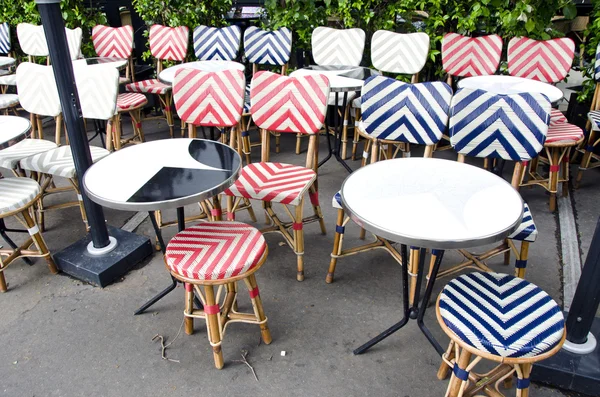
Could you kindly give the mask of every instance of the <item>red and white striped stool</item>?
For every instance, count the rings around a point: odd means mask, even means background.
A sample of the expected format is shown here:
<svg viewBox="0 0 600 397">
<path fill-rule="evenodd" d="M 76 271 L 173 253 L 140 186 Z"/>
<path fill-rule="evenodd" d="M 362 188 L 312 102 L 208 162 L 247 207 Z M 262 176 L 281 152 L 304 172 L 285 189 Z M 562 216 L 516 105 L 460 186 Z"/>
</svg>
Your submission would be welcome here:
<svg viewBox="0 0 600 397">
<path fill-rule="evenodd" d="M 225 221 L 221 222 L 205 222 L 188 228 L 176 234 L 167 246 L 165 257 L 166 266 L 174 277 L 185 283 L 185 332 L 190 335 L 193 333 L 193 318 L 205 318 L 209 341 L 213 349 L 215 365 L 219 370 L 224 366 L 221 344 L 227 325 L 234 322 L 240 322 L 260 325 L 263 343 L 268 344 L 272 341 L 254 273 L 260 268 L 267 258 L 268 250 L 264 237 L 258 229 L 240 222 Z M 248 290 L 253 308 L 253 313 L 237 313 L 237 287 L 235 283 L 242 279 Z M 203 303 L 203 309 L 194 309 L 194 290 Z M 222 304 L 219 304 L 221 292 L 224 286 L 225 294 Z M 219 287 L 215 295 L 214 285 Z M 201 286 L 205 289 L 202 293 Z"/>
</svg>

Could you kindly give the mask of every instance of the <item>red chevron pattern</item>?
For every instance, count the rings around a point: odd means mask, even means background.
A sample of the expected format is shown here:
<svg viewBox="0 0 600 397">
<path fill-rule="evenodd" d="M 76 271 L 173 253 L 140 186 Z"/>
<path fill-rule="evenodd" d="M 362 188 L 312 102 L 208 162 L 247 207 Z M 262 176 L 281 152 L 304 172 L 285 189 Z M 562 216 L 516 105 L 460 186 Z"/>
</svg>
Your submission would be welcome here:
<svg viewBox="0 0 600 397">
<path fill-rule="evenodd" d="M 131 56 L 133 45 L 133 29 L 131 25 L 127 25 L 116 28 L 101 25 L 97 25 L 92 30 L 92 39 L 95 51 L 99 57 L 110 57 L 127 59 Z"/>
<path fill-rule="evenodd" d="M 575 125 L 566 122 L 551 124 L 549 127 L 546 139 L 545 144 L 555 144 L 557 143 L 574 144 L 584 138 L 584 134 L 581 128 Z"/>
<path fill-rule="evenodd" d="M 280 203 L 286 204 L 297 205 L 300 203 L 300 199 L 316 179 L 316 174 L 313 170 L 303 167 L 289 164 L 265 162 L 251 163 L 243 168 L 239 177 L 235 184 L 225 191 L 227 195 Z"/>
<path fill-rule="evenodd" d="M 166 93 L 171 90 L 171 86 L 168 85 L 161 82 L 157 79 L 149 79 L 141 81 L 132 83 L 126 85 L 126 91 L 131 92 L 154 94 L 162 95 Z"/>
<path fill-rule="evenodd" d="M 229 127 L 237 125 L 241 117 L 243 110 L 245 87 L 245 77 L 243 72 L 239 70 L 226 70 L 218 72 L 205 72 L 193 69 L 180 69 L 176 73 L 173 85 L 173 96 L 176 109 L 179 116 L 184 122 L 199 126 Z"/>
<path fill-rule="evenodd" d="M 183 26 L 173 28 L 160 25 L 153 25 L 150 29 L 149 35 L 150 51 L 155 58 L 162 60 L 183 61 L 187 53 L 189 30 L 187 27 Z"/>
<path fill-rule="evenodd" d="M 550 125 L 561 123 L 565 123 L 569 121 L 567 119 L 564 115 L 560 110 L 556 109 L 551 109 L 550 121 Z"/>
<path fill-rule="evenodd" d="M 259 128 L 277 132 L 288 132 L 308 134 L 313 134 L 319 131 L 324 123 L 329 94 L 329 81 L 325 75 L 310 75 L 298 77 L 289 77 L 265 71 L 255 73 L 252 81 L 250 94 L 252 119 Z"/>
<path fill-rule="evenodd" d="M 136 93 L 122 93 L 124 94 L 119 94 L 117 98 L 117 102 L 116 106 L 118 111 L 125 111 L 134 109 L 147 103 L 147 99 L 144 94 Z"/>
<path fill-rule="evenodd" d="M 237 276 L 246 272 L 255 267 L 262 257 L 266 248 L 265 240 L 260 231 L 249 225 L 239 222 L 225 221 L 221 222 L 205 222 L 188 228 L 176 234 L 167 245 L 165 257 L 165 263 L 172 272 L 187 278 L 198 280 L 221 280 Z"/>
<path fill-rule="evenodd" d="M 569 38 L 563 38 L 541 41 L 534 40 L 525 37 L 515 38 L 509 41 L 508 50 L 508 68 L 510 75 L 520 77 L 551 83 L 555 83 L 563 80 L 566 76 L 571 67 L 574 58 L 575 42 Z"/>
<path fill-rule="evenodd" d="M 442 40 L 442 58 L 443 68 L 449 75 L 465 77 L 486 75 L 490 75 L 495 73 L 500 62 L 503 44 L 502 38 L 497 35 L 489 35 L 475 38 L 469 37 L 454 33 L 447 33 Z"/>
</svg>

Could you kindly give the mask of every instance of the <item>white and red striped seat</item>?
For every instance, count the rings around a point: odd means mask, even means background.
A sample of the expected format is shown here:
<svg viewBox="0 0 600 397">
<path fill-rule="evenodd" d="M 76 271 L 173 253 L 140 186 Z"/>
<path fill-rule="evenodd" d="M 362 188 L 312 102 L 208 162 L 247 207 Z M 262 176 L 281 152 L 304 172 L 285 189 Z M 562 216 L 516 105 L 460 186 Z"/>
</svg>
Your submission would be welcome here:
<svg viewBox="0 0 600 397">
<path fill-rule="evenodd" d="M 565 78 L 571 67 L 574 57 L 575 44 L 573 40 L 569 38 L 563 38 L 541 41 L 534 40 L 524 37 L 516 37 L 511 39 L 508 45 L 507 55 L 508 61 L 508 70 L 510 75 L 520 77 L 536 80 L 548 83 L 557 83 Z"/>
<path fill-rule="evenodd" d="M 260 261 L 266 253 L 266 244 L 263 235 L 255 228 L 244 223 L 232 221 L 224 221 L 220 222 L 205 222 L 188 228 L 176 234 L 167 245 L 165 256 L 165 263 L 172 272 L 188 279 L 199 280 L 221 280 L 241 275 L 254 268 Z"/>
<path fill-rule="evenodd" d="M 465 36 L 455 33 L 447 33 L 442 40 L 442 62 L 444 71 L 453 76 L 466 77 L 486 75 L 491 75 L 495 73 L 499 65 L 502 52 L 503 41 L 501 37 L 497 35 L 489 35 L 475 38 Z"/>
<path fill-rule="evenodd" d="M 171 86 L 167 84 L 162 83 L 157 79 L 149 79 L 141 81 L 132 83 L 126 85 L 126 89 L 128 92 L 143 93 L 152 94 L 163 95 L 171 90 Z"/>
<path fill-rule="evenodd" d="M 550 125 L 555 124 L 564 123 L 568 122 L 567 118 L 564 115 L 560 110 L 556 109 L 552 109 L 551 111 L 550 118 Z"/>
<path fill-rule="evenodd" d="M 122 112 L 131 110 L 139 107 L 147 103 L 147 98 L 143 94 L 137 93 L 124 93 L 118 95 L 117 100 L 117 111 Z"/>
<path fill-rule="evenodd" d="M 557 144 L 559 143 L 569 145 L 569 144 L 573 145 L 580 141 L 585 136 L 581 128 L 577 126 L 567 122 L 551 124 L 548 129 L 547 137 L 545 143 L 546 145 L 551 144 Z"/>
</svg>

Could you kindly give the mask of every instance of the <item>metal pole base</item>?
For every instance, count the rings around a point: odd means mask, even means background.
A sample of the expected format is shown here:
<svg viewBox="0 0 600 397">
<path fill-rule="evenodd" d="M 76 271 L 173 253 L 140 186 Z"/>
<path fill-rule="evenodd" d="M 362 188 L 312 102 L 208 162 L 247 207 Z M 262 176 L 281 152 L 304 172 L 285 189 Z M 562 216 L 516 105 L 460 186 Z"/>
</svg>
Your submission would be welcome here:
<svg viewBox="0 0 600 397">
<path fill-rule="evenodd" d="M 591 332 L 588 334 L 586 342 L 582 344 L 575 343 L 569 342 L 571 341 L 566 340 L 563 346 L 563 349 L 569 352 L 582 355 L 590 353 L 594 351 L 597 345 L 597 340 Z"/>
</svg>

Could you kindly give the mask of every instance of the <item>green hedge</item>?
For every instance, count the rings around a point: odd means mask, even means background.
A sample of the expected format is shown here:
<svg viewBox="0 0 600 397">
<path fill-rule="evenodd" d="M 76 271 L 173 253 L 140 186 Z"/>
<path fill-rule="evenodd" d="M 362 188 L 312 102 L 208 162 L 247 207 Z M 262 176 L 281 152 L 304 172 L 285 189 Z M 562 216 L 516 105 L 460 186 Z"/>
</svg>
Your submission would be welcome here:
<svg viewBox="0 0 600 397">
<path fill-rule="evenodd" d="M 595 1 L 593 11 L 590 17 L 590 22 L 586 31 L 585 34 L 587 41 L 585 48 L 585 52 L 588 56 L 590 60 L 590 63 L 586 69 L 584 69 L 584 87 L 578 98 L 579 101 L 583 103 L 592 101 L 596 83 L 594 79 L 594 62 L 596 55 L 596 50 L 600 42 L 600 1 Z"/>
</svg>

